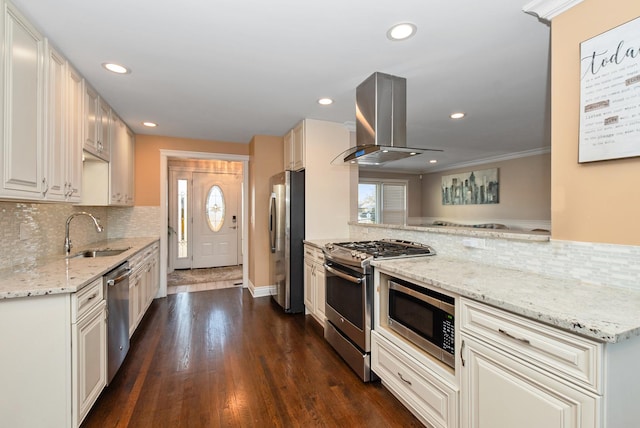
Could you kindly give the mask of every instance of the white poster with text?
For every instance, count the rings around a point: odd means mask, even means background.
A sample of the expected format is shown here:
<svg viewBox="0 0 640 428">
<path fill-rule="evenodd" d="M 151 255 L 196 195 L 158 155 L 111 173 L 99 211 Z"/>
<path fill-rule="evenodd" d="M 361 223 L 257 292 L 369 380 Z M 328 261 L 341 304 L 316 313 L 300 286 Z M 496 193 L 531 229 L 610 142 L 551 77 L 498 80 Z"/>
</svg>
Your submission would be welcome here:
<svg viewBox="0 0 640 428">
<path fill-rule="evenodd" d="M 579 163 L 640 156 L 640 17 L 598 36 L 581 43 L 580 125 L 579 144 Z"/>
</svg>

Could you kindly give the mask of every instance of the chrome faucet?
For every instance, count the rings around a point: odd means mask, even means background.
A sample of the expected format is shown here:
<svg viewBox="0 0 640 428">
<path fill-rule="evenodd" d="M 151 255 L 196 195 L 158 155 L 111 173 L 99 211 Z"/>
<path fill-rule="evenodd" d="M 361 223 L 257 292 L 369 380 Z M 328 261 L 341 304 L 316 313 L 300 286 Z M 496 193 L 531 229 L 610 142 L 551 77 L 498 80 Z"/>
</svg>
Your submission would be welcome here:
<svg viewBox="0 0 640 428">
<path fill-rule="evenodd" d="M 69 235 L 69 229 L 70 221 L 75 217 L 81 215 L 85 215 L 90 217 L 93 221 L 97 232 L 102 232 L 103 228 L 99 221 L 99 219 L 95 217 L 91 214 L 87 212 L 77 212 L 72 214 L 66 219 L 65 237 L 65 241 L 64 246 L 65 254 L 69 254 L 72 246 L 71 241 Z"/>
</svg>

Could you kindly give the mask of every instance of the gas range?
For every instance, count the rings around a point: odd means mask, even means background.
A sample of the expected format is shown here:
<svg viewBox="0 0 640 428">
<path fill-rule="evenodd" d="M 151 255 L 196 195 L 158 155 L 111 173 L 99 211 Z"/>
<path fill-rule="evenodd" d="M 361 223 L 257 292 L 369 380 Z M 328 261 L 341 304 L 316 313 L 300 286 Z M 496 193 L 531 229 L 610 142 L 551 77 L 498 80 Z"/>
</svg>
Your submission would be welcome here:
<svg viewBox="0 0 640 428">
<path fill-rule="evenodd" d="M 433 248 L 425 244 L 401 240 L 389 239 L 384 239 L 373 241 L 361 241 L 334 243 L 327 244 L 324 249 L 325 255 L 337 263 L 355 267 L 366 267 L 373 259 L 384 259 L 414 257 L 435 255 L 436 253 Z"/>
</svg>

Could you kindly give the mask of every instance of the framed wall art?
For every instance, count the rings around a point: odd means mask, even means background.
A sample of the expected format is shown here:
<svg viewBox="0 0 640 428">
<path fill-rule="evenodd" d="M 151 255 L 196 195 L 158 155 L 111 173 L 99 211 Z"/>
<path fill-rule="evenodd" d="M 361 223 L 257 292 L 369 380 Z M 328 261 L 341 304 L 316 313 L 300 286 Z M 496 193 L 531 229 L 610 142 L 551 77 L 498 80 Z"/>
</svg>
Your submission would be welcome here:
<svg viewBox="0 0 640 428">
<path fill-rule="evenodd" d="M 494 168 L 442 176 L 442 205 L 448 205 L 494 204 L 499 203 L 499 191 L 498 168 Z"/>
<path fill-rule="evenodd" d="M 580 96 L 579 163 L 640 156 L 640 17 L 583 42 L 580 46 L 581 69 Z"/>
</svg>

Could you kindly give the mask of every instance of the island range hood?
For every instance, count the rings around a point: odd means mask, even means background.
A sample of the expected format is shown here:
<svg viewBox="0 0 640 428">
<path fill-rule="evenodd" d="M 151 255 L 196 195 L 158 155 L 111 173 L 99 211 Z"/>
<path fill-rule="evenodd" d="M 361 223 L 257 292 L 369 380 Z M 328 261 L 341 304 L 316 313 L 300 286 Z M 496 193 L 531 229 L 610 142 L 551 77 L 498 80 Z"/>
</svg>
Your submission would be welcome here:
<svg viewBox="0 0 640 428">
<path fill-rule="evenodd" d="M 335 160 L 339 162 L 354 163 L 361 165 L 377 165 L 417 155 L 435 149 L 427 149 L 411 148 L 406 146 L 406 79 L 392 75 L 376 72 L 371 75 L 356 88 L 356 146 L 349 149 L 339 155 Z"/>
</svg>

